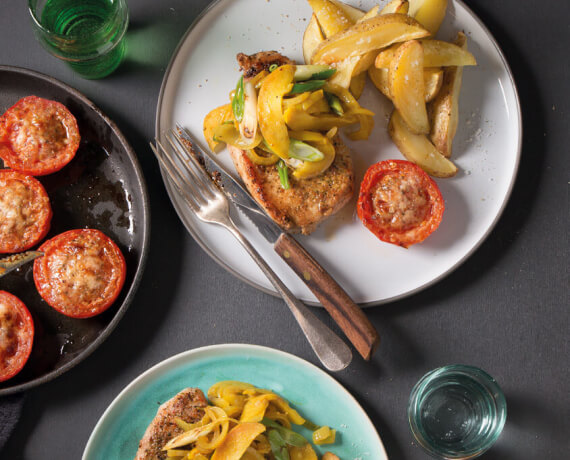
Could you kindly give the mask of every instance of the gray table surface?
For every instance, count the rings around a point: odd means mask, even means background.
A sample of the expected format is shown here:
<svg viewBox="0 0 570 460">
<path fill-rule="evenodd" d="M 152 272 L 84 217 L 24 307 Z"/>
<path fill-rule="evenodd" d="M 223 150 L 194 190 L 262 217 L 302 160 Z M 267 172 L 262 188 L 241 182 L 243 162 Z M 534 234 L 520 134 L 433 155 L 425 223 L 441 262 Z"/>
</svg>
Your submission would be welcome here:
<svg viewBox="0 0 570 460">
<path fill-rule="evenodd" d="M 497 38 L 513 70 L 522 102 L 524 133 L 521 167 L 513 194 L 500 222 L 481 247 L 459 269 L 432 287 L 407 299 L 366 310 L 384 340 L 370 364 L 356 357 L 352 365 L 334 376 L 357 398 L 372 419 L 391 459 L 420 459 L 427 458 L 413 441 L 407 424 L 405 407 L 411 387 L 426 371 L 447 363 L 467 363 L 483 367 L 502 385 L 508 401 L 508 420 L 501 438 L 484 459 L 567 459 L 570 445 L 568 269 L 569 179 L 568 141 L 570 104 L 569 9 L 567 2 L 548 0 L 531 4 L 514 0 L 480 0 L 467 2 Z M 27 392 L 22 417 L 0 457 L 4 459 L 79 459 L 90 433 L 106 407 L 131 380 L 157 362 L 188 349 L 218 343 L 252 343 L 276 348 L 318 363 L 281 300 L 260 292 L 235 278 L 210 259 L 185 230 L 171 206 L 147 143 L 153 137 L 156 104 L 164 70 L 177 43 L 193 20 L 210 3 L 206 0 L 130 0 L 131 20 L 129 39 L 143 45 L 131 50 L 126 63 L 111 77 L 98 81 L 82 80 L 37 45 L 29 24 L 24 0 L 2 0 L 0 7 L 0 64 L 21 66 L 53 76 L 84 93 L 116 121 L 136 151 L 148 183 L 152 209 L 152 241 L 147 268 L 138 294 L 118 327 L 95 353 L 69 372 L 54 381 Z M 323 309 L 313 309 L 320 318 L 331 324 Z"/>
</svg>

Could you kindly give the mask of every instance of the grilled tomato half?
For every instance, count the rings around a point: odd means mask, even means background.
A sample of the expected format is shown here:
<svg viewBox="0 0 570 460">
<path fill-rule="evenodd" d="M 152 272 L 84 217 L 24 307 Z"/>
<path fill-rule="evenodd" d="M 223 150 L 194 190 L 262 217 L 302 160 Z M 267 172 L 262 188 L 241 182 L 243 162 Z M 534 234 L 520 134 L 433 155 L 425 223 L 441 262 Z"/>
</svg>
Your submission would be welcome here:
<svg viewBox="0 0 570 460">
<path fill-rule="evenodd" d="M 373 165 L 368 169 L 361 184 L 357 208 L 358 216 L 366 227 L 377 236 L 380 240 L 407 248 L 426 239 L 433 232 L 437 229 L 442 219 L 444 208 L 444 202 L 440 191 L 436 183 L 418 166 L 408 161 L 402 160 L 386 160 Z"/>
<path fill-rule="evenodd" d="M 50 174 L 60 170 L 73 159 L 80 144 L 80 135 L 76 119 L 70 111 L 61 103 L 35 96 L 28 96 L 21 99 L 0 117 L 0 156 L 7 167 L 29 175 L 38 176 Z"/>
<path fill-rule="evenodd" d="M 17 297 L 5 291 L 0 291 L 0 383 L 13 377 L 20 372 L 26 363 L 30 355 L 32 348 L 34 333 L 34 324 L 29 311 L 24 303 Z"/>
<path fill-rule="evenodd" d="M 126 266 L 124 258 L 118 246 L 106 235 L 96 229 L 79 229 L 68 231 L 58 235 L 42 244 L 38 250 L 44 252 L 44 256 L 35 260 L 33 270 L 35 285 L 41 296 L 50 306 L 65 315 L 76 318 L 87 318 L 100 314 L 112 305 L 118 296 L 124 284 L 126 273 Z"/>
</svg>

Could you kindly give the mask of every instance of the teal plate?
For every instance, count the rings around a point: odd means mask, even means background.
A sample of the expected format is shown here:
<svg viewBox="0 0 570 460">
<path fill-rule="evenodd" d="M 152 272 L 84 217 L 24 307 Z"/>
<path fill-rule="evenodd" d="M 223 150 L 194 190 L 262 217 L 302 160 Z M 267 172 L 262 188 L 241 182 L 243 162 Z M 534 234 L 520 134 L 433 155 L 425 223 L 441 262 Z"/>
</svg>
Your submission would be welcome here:
<svg viewBox="0 0 570 460">
<path fill-rule="evenodd" d="M 198 387 L 206 393 L 211 384 L 224 380 L 237 380 L 247 382 L 259 387 L 270 389 L 283 397 L 306 418 L 319 425 L 327 425 L 337 430 L 337 439 L 335 443 L 317 449 L 319 457 L 327 450 L 333 452 L 343 460 L 383 460 L 388 459 L 381 440 L 370 419 L 353 396 L 333 378 L 317 367 L 295 356 L 270 348 L 241 344 L 226 344 L 199 348 L 182 353 L 157 364 L 130 383 L 115 399 L 101 417 L 87 443 L 82 460 L 122 460 L 134 458 L 140 439 L 156 413 L 158 406 L 186 387 Z"/>
</svg>

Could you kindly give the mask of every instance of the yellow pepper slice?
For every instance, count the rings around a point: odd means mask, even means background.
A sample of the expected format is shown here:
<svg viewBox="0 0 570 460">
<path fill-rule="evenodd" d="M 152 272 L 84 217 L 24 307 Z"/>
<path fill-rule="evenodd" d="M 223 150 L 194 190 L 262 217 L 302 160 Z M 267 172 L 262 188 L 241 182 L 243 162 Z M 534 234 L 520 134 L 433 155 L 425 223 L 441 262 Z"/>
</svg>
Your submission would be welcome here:
<svg viewBox="0 0 570 460">
<path fill-rule="evenodd" d="M 222 443 L 217 447 L 210 460 L 239 460 L 256 437 L 266 430 L 265 425 L 258 423 L 249 423 L 241 423 L 230 430 Z"/>
<path fill-rule="evenodd" d="M 233 120 L 234 116 L 233 115 L 231 104 L 225 104 L 210 111 L 204 119 L 203 126 L 203 133 L 206 141 L 211 150 L 215 152 L 220 150 L 222 143 L 214 139 L 214 130 L 220 125 L 229 120 Z"/>
<path fill-rule="evenodd" d="M 303 141 L 313 146 L 321 151 L 324 155 L 324 159 L 314 162 L 304 161 L 302 165 L 294 170 L 293 176 L 298 179 L 305 179 L 317 176 L 326 170 L 333 163 L 335 156 L 335 148 L 331 141 L 327 136 L 317 132 L 311 131 L 290 131 L 289 135 L 291 138 Z"/>
<path fill-rule="evenodd" d="M 300 104 L 307 100 L 313 93 L 309 92 L 305 92 L 295 96 L 294 97 L 284 98 L 282 102 L 282 106 L 283 110 L 287 110 L 286 109 L 295 105 Z"/>
<path fill-rule="evenodd" d="M 306 445 L 302 447 L 298 447 L 292 446 L 289 448 L 290 460 L 319 460 L 314 450 L 310 444 L 306 444 Z"/>
<path fill-rule="evenodd" d="M 254 164 L 260 165 L 264 165 L 266 166 L 275 164 L 280 158 L 276 155 L 271 153 L 268 155 L 263 155 L 258 153 L 257 149 L 250 149 L 245 152 Z"/>
<path fill-rule="evenodd" d="M 317 131 L 326 131 L 336 126 L 346 126 L 359 122 L 358 118 L 352 114 L 345 114 L 342 118 L 331 113 L 317 114 L 311 114 L 304 110 L 298 106 L 294 106 L 284 111 L 284 118 L 286 123 L 291 129 L 300 131 L 304 130 Z"/>
<path fill-rule="evenodd" d="M 289 140 L 286 123 L 283 116 L 282 105 L 283 96 L 289 92 L 292 88 L 295 69 L 294 65 L 285 65 L 279 67 L 272 72 L 264 79 L 259 92 L 258 99 L 258 115 L 259 127 L 263 136 L 271 149 L 280 157 L 284 159 L 288 159 Z"/>
<path fill-rule="evenodd" d="M 373 119 L 374 113 L 369 110 L 362 107 L 360 105 L 356 99 L 349 90 L 341 86 L 329 83 L 326 83 L 323 89 L 335 95 L 340 99 L 347 111 L 344 116 L 352 115 L 357 118 L 357 120 L 360 124 L 360 129 L 351 133 L 347 134 L 350 139 L 355 140 L 363 140 L 368 138 L 372 132 L 374 120 Z"/>
<path fill-rule="evenodd" d="M 213 131 L 213 135 L 212 136 L 213 140 L 219 144 L 223 143 L 235 146 L 241 149 L 252 149 L 259 145 L 262 140 L 261 134 L 257 132 L 253 142 L 251 142 L 242 138 L 239 131 L 232 122 L 218 125 Z"/>
<path fill-rule="evenodd" d="M 336 434 L 336 430 L 332 429 L 327 426 L 323 426 L 313 432 L 312 439 L 314 444 L 319 445 L 326 444 L 330 444 L 335 442 Z"/>
</svg>

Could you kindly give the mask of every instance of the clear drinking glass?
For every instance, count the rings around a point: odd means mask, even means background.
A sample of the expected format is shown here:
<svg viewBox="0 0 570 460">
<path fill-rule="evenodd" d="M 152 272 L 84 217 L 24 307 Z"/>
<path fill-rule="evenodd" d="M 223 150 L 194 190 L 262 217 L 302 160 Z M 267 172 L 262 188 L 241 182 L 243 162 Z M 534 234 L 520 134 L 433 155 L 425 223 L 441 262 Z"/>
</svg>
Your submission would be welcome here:
<svg viewBox="0 0 570 460">
<path fill-rule="evenodd" d="M 39 41 L 51 54 L 68 63 L 71 68 L 84 78 L 93 79 L 103 78 L 113 72 L 120 64 L 125 53 L 125 42 L 124 38 L 128 25 L 128 8 L 125 0 L 28 0 L 29 9 L 35 33 Z"/>
<path fill-rule="evenodd" d="M 504 395 L 496 381 L 484 371 L 473 366 L 461 365 L 449 365 L 434 370 L 425 375 L 414 387 L 410 396 L 408 407 L 408 417 L 412 433 L 422 448 L 435 458 L 450 459 L 472 459 L 482 454 L 492 446 L 499 436 L 506 420 L 506 403 Z"/>
</svg>

